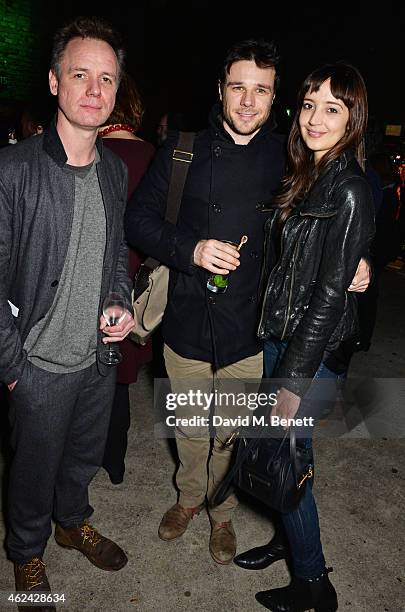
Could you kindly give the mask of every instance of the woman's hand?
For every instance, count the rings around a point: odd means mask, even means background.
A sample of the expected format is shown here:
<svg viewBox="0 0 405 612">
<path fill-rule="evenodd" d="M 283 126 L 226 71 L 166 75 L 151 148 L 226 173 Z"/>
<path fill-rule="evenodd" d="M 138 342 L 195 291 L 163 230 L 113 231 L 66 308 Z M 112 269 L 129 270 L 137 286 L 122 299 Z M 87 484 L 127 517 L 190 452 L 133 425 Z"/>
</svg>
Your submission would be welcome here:
<svg viewBox="0 0 405 612">
<path fill-rule="evenodd" d="M 277 402 L 273 408 L 271 412 L 271 416 L 277 416 L 281 418 L 289 419 L 294 418 L 297 412 L 300 405 L 301 399 L 300 397 L 283 387 L 281 387 L 277 394 Z M 287 429 L 287 427 L 283 427 L 283 429 Z"/>
<path fill-rule="evenodd" d="M 354 277 L 347 291 L 356 292 L 365 292 L 370 284 L 371 274 L 370 266 L 368 262 L 363 257 L 359 263 Z"/>
</svg>

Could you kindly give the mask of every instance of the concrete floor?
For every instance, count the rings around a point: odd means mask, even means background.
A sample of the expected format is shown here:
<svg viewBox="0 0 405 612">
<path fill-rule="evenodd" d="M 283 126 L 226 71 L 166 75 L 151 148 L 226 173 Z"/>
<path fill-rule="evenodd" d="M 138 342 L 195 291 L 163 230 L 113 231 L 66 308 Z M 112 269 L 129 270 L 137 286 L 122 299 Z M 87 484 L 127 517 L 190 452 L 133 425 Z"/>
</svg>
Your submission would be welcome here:
<svg viewBox="0 0 405 612">
<path fill-rule="evenodd" d="M 90 498 L 96 510 L 92 520 L 102 533 L 114 539 L 128 552 L 129 562 L 119 573 L 108 573 L 97 569 L 77 552 L 59 548 L 51 537 L 45 554 L 48 576 L 54 592 L 66 594 L 66 604 L 59 609 L 69 612 L 161 611 L 232 612 L 264 610 L 254 599 L 254 592 L 288 583 L 289 576 L 284 562 L 279 562 L 267 570 L 247 573 L 234 565 L 223 567 L 213 563 L 208 551 L 209 521 L 202 513 L 178 542 L 166 543 L 157 538 L 157 528 L 163 513 L 176 499 L 172 482 L 175 466 L 167 441 L 156 439 L 153 432 L 152 383 L 147 367 L 131 390 L 133 410 L 125 482 L 114 487 L 101 469 L 91 485 Z M 328 564 L 335 568 L 331 578 L 338 592 L 340 609 L 355 612 L 405 612 L 404 498 L 405 440 L 397 435 L 382 439 L 319 439 L 316 446 L 317 466 L 316 491 L 325 556 Z M 350 373 L 353 377 L 380 377 L 405 379 L 405 275 L 387 270 L 384 274 L 378 322 L 370 352 L 355 354 Z M 273 527 L 264 513 L 244 503 L 235 512 L 234 524 L 238 537 L 238 551 L 267 542 Z M 4 593 L 13 589 L 12 565 L 7 561 L 4 549 L 0 549 L 0 591 L 3 595 L 0 612 L 11 609 L 4 602 Z M 0 522 L 0 538 L 4 537 L 4 524 Z"/>
</svg>

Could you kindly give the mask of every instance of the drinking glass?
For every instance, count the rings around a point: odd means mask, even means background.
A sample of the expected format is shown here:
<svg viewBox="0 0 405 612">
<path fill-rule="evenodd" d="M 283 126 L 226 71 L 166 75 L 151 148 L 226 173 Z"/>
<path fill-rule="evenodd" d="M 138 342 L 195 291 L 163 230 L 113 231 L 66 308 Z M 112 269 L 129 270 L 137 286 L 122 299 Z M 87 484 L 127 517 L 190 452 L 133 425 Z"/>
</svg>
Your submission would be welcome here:
<svg viewBox="0 0 405 612">
<path fill-rule="evenodd" d="M 217 293 L 224 293 L 227 289 L 229 282 L 229 272 L 227 275 L 217 274 L 213 274 L 208 278 L 207 283 L 207 289 L 212 292 Z"/>
<path fill-rule="evenodd" d="M 118 325 L 123 319 L 126 313 L 125 300 L 119 293 L 112 292 L 107 295 L 103 302 L 103 315 L 109 327 L 110 326 Z M 108 343 L 103 350 L 101 350 L 99 355 L 100 361 L 106 365 L 118 365 L 122 360 L 122 356 L 117 343 Z"/>
<path fill-rule="evenodd" d="M 207 281 L 207 289 L 212 292 L 221 294 L 226 292 L 229 282 L 229 278 L 230 272 L 224 275 L 220 274 L 211 274 Z M 221 242 L 237 247 L 237 243 L 227 240 L 221 240 Z"/>
</svg>

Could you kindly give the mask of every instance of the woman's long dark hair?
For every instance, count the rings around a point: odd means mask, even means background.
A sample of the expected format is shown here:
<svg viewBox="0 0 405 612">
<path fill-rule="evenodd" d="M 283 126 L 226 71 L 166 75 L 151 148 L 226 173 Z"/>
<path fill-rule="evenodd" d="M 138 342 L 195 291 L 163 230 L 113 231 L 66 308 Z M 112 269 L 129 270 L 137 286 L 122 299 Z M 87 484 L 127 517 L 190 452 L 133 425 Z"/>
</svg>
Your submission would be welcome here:
<svg viewBox="0 0 405 612">
<path fill-rule="evenodd" d="M 364 137 L 367 125 L 368 112 L 367 93 L 364 81 L 357 69 L 348 64 L 340 63 L 325 66 L 312 72 L 305 80 L 298 94 L 297 110 L 288 141 L 288 172 L 283 182 L 283 188 L 281 192 L 275 199 L 275 203 L 284 210 L 281 216 L 281 220 L 285 220 L 294 208 L 305 196 L 322 170 L 333 160 L 337 158 L 346 149 L 353 149 L 360 165 L 364 168 Z M 349 117 L 346 131 L 343 137 L 315 164 L 313 152 L 306 146 L 302 138 L 299 125 L 299 117 L 306 94 L 313 91 L 317 92 L 322 84 L 330 78 L 330 88 L 334 97 L 343 101 L 349 111 Z"/>
</svg>

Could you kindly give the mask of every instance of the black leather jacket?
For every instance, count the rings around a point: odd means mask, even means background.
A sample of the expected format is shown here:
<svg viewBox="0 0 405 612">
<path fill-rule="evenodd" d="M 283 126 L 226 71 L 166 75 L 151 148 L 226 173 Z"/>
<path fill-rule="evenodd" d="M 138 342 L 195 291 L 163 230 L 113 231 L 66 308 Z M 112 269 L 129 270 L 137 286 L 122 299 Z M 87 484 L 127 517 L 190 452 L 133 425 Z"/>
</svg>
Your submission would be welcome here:
<svg viewBox="0 0 405 612">
<path fill-rule="evenodd" d="M 286 222 L 279 237 L 279 220 L 280 210 L 276 208 L 266 223 L 265 257 L 262 278 L 262 309 L 258 332 L 259 339 L 266 340 L 273 336 L 288 341 L 288 346 L 275 376 L 290 379 L 288 387 L 299 395 L 307 386 L 293 379 L 312 379 L 322 360 L 325 350 L 333 350 L 341 341 L 354 335 L 357 331 L 357 307 L 355 294 L 347 291 L 356 271 L 360 258 L 368 254 L 368 247 L 374 235 L 374 209 L 371 191 L 366 179 L 352 152 L 347 150 L 337 160 L 333 161 L 318 179 L 303 202 L 296 208 Z"/>
</svg>

